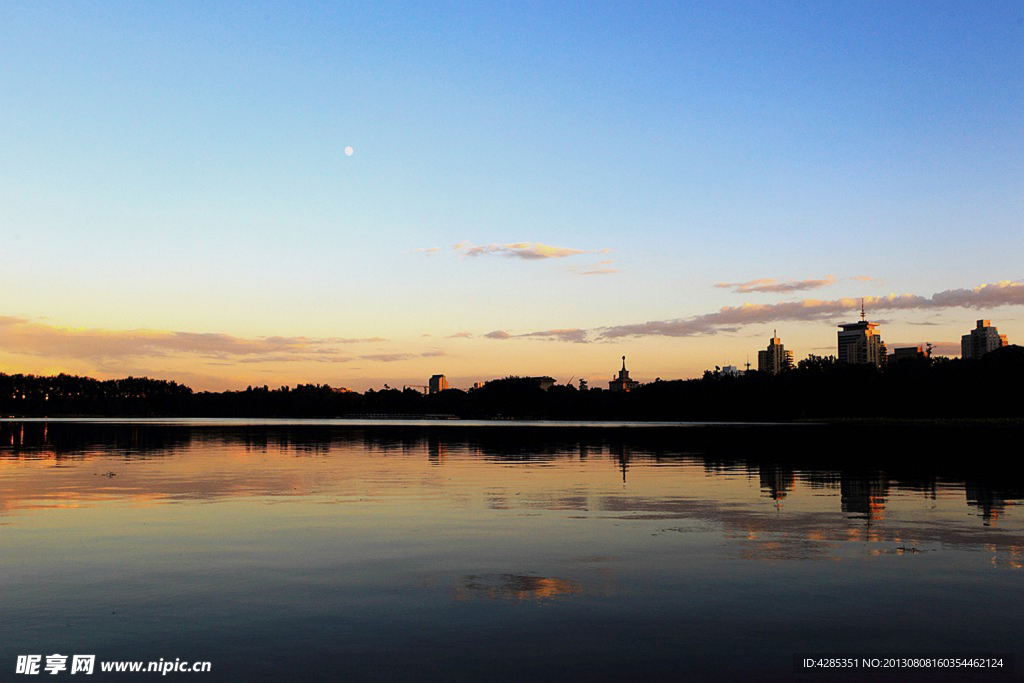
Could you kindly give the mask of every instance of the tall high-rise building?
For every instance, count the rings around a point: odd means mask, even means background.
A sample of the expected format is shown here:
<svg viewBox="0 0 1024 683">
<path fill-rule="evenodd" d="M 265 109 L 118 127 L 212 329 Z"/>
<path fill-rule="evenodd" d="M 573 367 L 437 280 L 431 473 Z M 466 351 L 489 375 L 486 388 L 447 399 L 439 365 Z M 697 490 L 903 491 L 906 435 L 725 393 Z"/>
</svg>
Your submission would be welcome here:
<svg viewBox="0 0 1024 683">
<path fill-rule="evenodd" d="M 855 323 L 840 324 L 841 329 L 838 333 L 838 359 L 840 363 L 861 364 L 872 364 L 878 367 L 883 367 L 887 359 L 887 349 L 877 330 L 879 324 L 868 322 L 865 317 L 864 305 L 862 301 L 861 314 L 861 320 Z"/>
<path fill-rule="evenodd" d="M 448 382 L 444 374 L 438 374 L 432 376 L 429 381 L 429 394 L 436 394 L 449 388 Z"/>
<path fill-rule="evenodd" d="M 996 327 L 991 326 L 991 320 L 977 320 L 977 327 L 966 335 L 962 336 L 961 346 L 962 358 L 967 359 L 974 359 L 979 358 L 989 352 L 1008 345 L 1007 334 L 1000 335 Z"/>
<path fill-rule="evenodd" d="M 786 350 L 777 336 L 777 331 L 770 341 L 767 349 L 758 352 L 758 371 L 764 373 L 776 375 L 781 372 L 789 370 L 793 368 L 793 352 Z"/>
</svg>

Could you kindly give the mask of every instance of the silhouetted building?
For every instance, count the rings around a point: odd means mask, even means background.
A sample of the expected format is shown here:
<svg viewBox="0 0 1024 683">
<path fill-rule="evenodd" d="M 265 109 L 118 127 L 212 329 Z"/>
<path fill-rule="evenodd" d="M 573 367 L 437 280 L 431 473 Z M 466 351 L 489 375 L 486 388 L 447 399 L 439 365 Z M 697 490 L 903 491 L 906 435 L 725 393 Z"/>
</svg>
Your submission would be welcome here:
<svg viewBox="0 0 1024 683">
<path fill-rule="evenodd" d="M 721 368 L 720 373 L 723 376 L 737 377 L 742 374 L 737 366 L 730 365 L 726 365 Z"/>
<path fill-rule="evenodd" d="M 893 353 L 888 355 L 887 362 L 892 363 L 910 360 L 922 360 L 928 356 L 921 345 L 913 347 L 900 347 L 894 348 Z"/>
<path fill-rule="evenodd" d="M 552 387 L 556 382 L 555 378 L 548 376 L 536 376 L 527 378 L 535 383 L 542 390 L 546 391 Z"/>
<path fill-rule="evenodd" d="M 963 359 L 977 359 L 989 352 L 1008 345 L 1007 335 L 999 335 L 996 327 L 991 326 L 991 320 L 977 320 L 977 327 L 968 334 L 962 336 L 961 347 L 961 354 Z"/>
<path fill-rule="evenodd" d="M 878 324 L 869 322 L 865 318 L 864 306 L 862 301 L 861 312 L 861 321 L 854 323 L 840 324 L 841 330 L 838 334 L 838 359 L 840 363 L 861 364 L 871 364 L 877 367 L 883 367 L 887 359 L 887 349 L 877 330 Z"/>
<path fill-rule="evenodd" d="M 770 340 L 767 350 L 758 351 L 758 371 L 764 373 L 775 375 L 793 368 L 793 352 L 786 350 L 777 336 L 773 336 Z"/>
<path fill-rule="evenodd" d="M 639 382 L 635 380 L 630 379 L 629 374 L 625 366 L 625 355 L 622 358 L 622 366 L 617 378 L 609 381 L 609 390 L 617 392 L 627 392 L 631 391 L 639 386 Z"/>
<path fill-rule="evenodd" d="M 448 389 L 449 385 L 446 377 L 442 374 L 432 375 L 429 381 L 429 394 L 435 394 Z"/>
</svg>

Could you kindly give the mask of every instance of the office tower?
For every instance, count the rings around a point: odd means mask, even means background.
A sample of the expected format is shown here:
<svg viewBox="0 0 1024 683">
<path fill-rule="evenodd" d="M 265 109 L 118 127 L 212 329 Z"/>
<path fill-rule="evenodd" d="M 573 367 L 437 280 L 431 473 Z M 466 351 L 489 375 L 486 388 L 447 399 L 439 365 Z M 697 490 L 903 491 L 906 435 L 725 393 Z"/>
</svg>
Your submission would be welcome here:
<svg viewBox="0 0 1024 683">
<path fill-rule="evenodd" d="M 976 359 L 991 351 L 1008 345 L 1007 335 L 999 335 L 996 327 L 991 326 L 991 320 L 977 320 L 976 328 L 966 335 L 962 335 L 961 346 L 961 354 L 963 359 Z"/>
</svg>

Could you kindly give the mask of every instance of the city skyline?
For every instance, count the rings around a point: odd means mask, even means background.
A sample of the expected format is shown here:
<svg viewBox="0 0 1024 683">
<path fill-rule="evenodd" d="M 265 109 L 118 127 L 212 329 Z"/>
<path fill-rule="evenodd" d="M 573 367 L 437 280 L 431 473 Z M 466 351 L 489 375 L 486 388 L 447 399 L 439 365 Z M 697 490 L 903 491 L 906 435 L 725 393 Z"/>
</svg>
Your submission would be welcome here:
<svg viewBox="0 0 1024 683">
<path fill-rule="evenodd" d="M 351 7 L 251 5 L 181 6 L 7 4 L 0 11 L 0 55 L 9 66 L 0 77 L 1 201 L 0 227 L 10 257 L 0 279 L 0 372 L 160 377 L 211 390 L 318 382 L 359 390 L 421 383 L 442 372 L 454 388 L 505 375 L 580 377 L 604 387 L 624 354 L 637 380 L 698 377 L 708 367 L 753 363 L 776 328 L 795 357 L 835 354 L 835 324 L 855 321 L 862 297 L 890 348 L 932 343 L 936 354 L 954 356 L 977 318 L 991 319 L 1012 343 L 1024 337 L 1024 231 L 1024 101 L 1023 10 L 1008 2 L 809 7 L 759 4 L 503 8 L 468 5 Z"/>
<path fill-rule="evenodd" d="M 954 345 L 946 342 L 927 342 L 910 346 L 885 344 L 878 330 L 880 324 L 867 320 L 862 298 L 860 322 L 839 324 L 838 346 L 833 348 L 833 353 L 808 353 L 806 358 L 830 358 L 841 364 L 871 364 L 882 368 L 895 357 L 889 351 L 894 351 L 896 360 L 907 358 L 952 356 L 975 360 L 997 348 L 1010 345 L 1007 334 L 999 334 L 989 319 L 976 320 L 976 327 L 963 336 L 960 343 L 961 351 L 970 344 L 969 340 L 983 333 L 969 355 L 949 353 Z M 464 390 L 479 388 L 489 381 L 510 377 L 534 380 L 547 380 L 539 385 L 544 389 L 559 383 L 558 379 L 548 376 L 533 376 L 528 373 L 472 379 L 472 386 L 450 386 L 447 376 L 442 373 L 431 375 L 427 384 L 403 383 L 404 388 L 418 390 L 425 394 L 434 394 L 449 388 Z M 777 331 L 773 329 L 767 351 L 758 349 L 756 371 L 774 375 L 798 367 L 792 350 L 785 350 Z M 621 369 L 611 375 L 612 380 L 608 382 L 611 391 L 628 391 L 652 380 L 639 381 L 629 377 L 623 355 Z M 867 330 L 867 336 L 875 339 L 879 347 L 877 351 L 868 351 L 865 347 L 856 352 L 851 346 Z M 311 380 L 310 385 L 322 384 L 344 391 L 373 389 L 378 387 L 369 386 L 358 388 Z M 600 380 L 604 375 L 574 375 L 563 384 L 571 384 L 573 379 L 579 378 L 588 384 L 596 377 Z M 233 340 L 222 336 L 210 335 L 218 340 L 227 343 L 244 344 L 245 340 Z M 738 375 L 743 373 L 736 365 L 726 365 L 720 369 Z M 173 381 L 187 386 L 180 378 L 164 377 L 159 379 Z M 697 379 L 693 377 L 666 377 L 665 380 Z M 299 343 L 299 340 L 276 340 L 285 343 Z M 139 337 L 146 338 L 145 331 L 135 331 Z M 383 381 L 381 388 L 396 388 Z M 149 334 L 151 342 L 157 341 L 157 335 Z M 752 365 L 749 361 L 744 364 L 748 373 Z M 165 335 L 163 341 L 168 342 L 175 337 Z M 313 344 L 316 340 L 300 340 L 306 344 Z M 274 343 L 267 340 L 257 340 L 257 343 Z M 116 377 L 105 378 L 101 377 L 97 379 L 124 379 Z M 209 390 L 205 387 L 194 387 L 200 390 Z M 354 340 L 344 340 L 339 343 L 348 343 Z M 711 368 L 704 368 L 705 375 Z M 98 331 L 86 331 L 86 335 Z"/>
</svg>

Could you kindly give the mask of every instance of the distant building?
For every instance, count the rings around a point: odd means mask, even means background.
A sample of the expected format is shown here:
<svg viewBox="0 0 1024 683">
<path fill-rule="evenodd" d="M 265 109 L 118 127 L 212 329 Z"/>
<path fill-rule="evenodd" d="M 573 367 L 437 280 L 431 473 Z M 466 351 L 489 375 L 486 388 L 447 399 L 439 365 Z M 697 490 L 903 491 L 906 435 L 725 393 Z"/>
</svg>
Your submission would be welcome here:
<svg viewBox="0 0 1024 683">
<path fill-rule="evenodd" d="M 991 326 L 991 320 L 977 320 L 977 327 L 968 334 L 962 336 L 961 347 L 961 354 L 963 359 L 977 359 L 989 352 L 1008 345 L 1007 335 L 999 335 L 996 327 Z"/>
<path fill-rule="evenodd" d="M 435 394 L 448 389 L 449 385 L 446 377 L 442 374 L 432 375 L 429 381 L 429 394 Z"/>
<path fill-rule="evenodd" d="M 879 324 L 868 322 L 865 318 L 864 306 L 862 301 L 861 312 L 861 321 L 854 323 L 840 324 L 841 330 L 838 334 L 838 359 L 840 363 L 861 364 L 871 364 L 877 367 L 883 367 L 887 359 L 887 349 L 877 330 Z"/>
<path fill-rule="evenodd" d="M 919 345 L 914 347 L 900 347 L 894 348 L 893 353 L 888 355 L 887 361 L 889 364 L 906 360 L 912 360 L 925 359 L 927 355 L 922 346 Z"/>
<path fill-rule="evenodd" d="M 542 390 L 546 391 L 552 387 L 556 382 L 555 378 L 548 376 L 538 376 L 532 377 L 525 378 L 534 382 Z"/>
<path fill-rule="evenodd" d="M 737 366 L 730 365 L 726 365 L 721 368 L 720 373 L 723 376 L 739 377 L 742 373 Z"/>
<path fill-rule="evenodd" d="M 775 375 L 793 368 L 793 352 L 785 349 L 780 340 L 776 335 L 771 338 L 767 349 L 758 352 L 758 371 L 764 373 Z"/>
<path fill-rule="evenodd" d="M 474 383 L 473 389 L 481 389 L 490 383 L 511 381 L 522 382 L 530 382 L 545 392 L 558 382 L 555 378 L 548 376 L 511 376 L 503 379 L 496 379 L 479 382 Z"/>
<path fill-rule="evenodd" d="M 877 330 L 878 324 L 863 320 L 859 322 L 839 325 L 842 329 L 838 334 L 838 358 L 840 363 L 863 364 L 872 364 L 878 367 L 883 367 L 887 359 L 887 349 Z"/>
<path fill-rule="evenodd" d="M 617 378 L 609 381 L 609 390 L 616 392 L 627 392 L 631 391 L 639 386 L 639 382 L 635 380 L 630 379 L 629 374 L 625 366 L 625 355 L 622 358 L 622 366 Z"/>
</svg>

